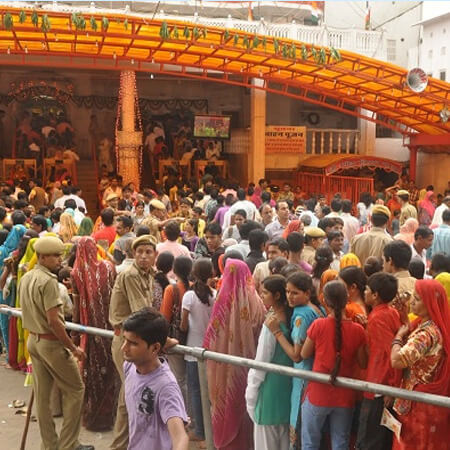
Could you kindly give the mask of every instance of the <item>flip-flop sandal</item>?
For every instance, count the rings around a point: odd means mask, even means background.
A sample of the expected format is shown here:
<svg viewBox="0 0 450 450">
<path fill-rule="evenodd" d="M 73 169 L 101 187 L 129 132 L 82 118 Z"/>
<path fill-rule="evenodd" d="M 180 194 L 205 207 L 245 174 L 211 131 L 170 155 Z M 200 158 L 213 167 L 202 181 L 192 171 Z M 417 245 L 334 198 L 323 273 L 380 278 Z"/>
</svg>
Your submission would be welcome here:
<svg viewBox="0 0 450 450">
<path fill-rule="evenodd" d="M 25 406 L 25 402 L 22 400 L 14 400 L 12 403 L 13 407 L 16 408 L 23 408 Z"/>
</svg>

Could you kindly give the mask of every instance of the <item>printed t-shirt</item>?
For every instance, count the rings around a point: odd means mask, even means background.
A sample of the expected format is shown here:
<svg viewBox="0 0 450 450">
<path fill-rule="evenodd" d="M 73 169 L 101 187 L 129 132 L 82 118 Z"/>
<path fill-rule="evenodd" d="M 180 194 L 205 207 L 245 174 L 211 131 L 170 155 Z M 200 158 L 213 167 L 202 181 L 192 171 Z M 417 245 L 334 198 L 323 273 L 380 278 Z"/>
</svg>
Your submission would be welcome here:
<svg viewBox="0 0 450 450">
<path fill-rule="evenodd" d="M 172 443 L 166 422 L 171 418 L 178 417 L 187 423 L 187 416 L 181 392 L 176 380 L 167 363 L 163 361 L 159 368 L 143 376 L 137 372 L 135 365 L 129 362 L 124 362 L 125 386 L 125 400 L 128 413 L 129 433 L 129 439 L 128 450 L 156 449 L 161 450 L 172 450 Z"/>
</svg>

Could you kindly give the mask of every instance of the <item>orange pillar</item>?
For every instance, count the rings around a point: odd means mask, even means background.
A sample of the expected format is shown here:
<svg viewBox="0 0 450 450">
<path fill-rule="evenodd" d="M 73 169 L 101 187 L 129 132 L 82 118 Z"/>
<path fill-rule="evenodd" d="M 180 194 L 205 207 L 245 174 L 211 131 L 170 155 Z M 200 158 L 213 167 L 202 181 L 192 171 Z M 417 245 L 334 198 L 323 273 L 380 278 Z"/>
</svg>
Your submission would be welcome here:
<svg viewBox="0 0 450 450">
<path fill-rule="evenodd" d="M 409 174 L 410 180 L 415 181 L 416 181 L 417 163 L 417 157 L 418 147 L 416 146 L 409 146 L 410 154 L 410 159 Z"/>
</svg>

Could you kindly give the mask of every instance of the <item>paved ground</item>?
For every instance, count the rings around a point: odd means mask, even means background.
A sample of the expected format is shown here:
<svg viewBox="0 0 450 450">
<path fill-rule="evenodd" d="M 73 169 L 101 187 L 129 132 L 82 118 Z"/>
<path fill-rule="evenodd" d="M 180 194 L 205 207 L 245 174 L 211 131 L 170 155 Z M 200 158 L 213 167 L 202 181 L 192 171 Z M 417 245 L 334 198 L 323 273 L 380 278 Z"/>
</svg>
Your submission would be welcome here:
<svg viewBox="0 0 450 450">
<path fill-rule="evenodd" d="M 26 417 L 14 414 L 18 410 L 10 406 L 14 400 L 24 400 L 28 406 L 31 389 L 23 386 L 25 377 L 22 373 L 8 369 L 1 365 L 0 368 L 0 448 L 3 450 L 16 450 L 20 448 L 21 440 Z M 83 428 L 79 439 L 83 443 L 88 443 L 94 445 L 96 450 L 107 450 L 112 440 L 112 432 L 106 432 L 102 433 L 94 432 L 90 432 Z M 37 422 L 31 422 L 29 429 L 26 450 L 40 450 L 40 438 Z M 62 418 L 56 418 L 55 420 L 58 430 L 62 422 Z M 199 448 L 192 442 L 190 448 L 192 450 Z M 0 359 L 0 364 L 4 364 L 3 355 Z"/>
</svg>

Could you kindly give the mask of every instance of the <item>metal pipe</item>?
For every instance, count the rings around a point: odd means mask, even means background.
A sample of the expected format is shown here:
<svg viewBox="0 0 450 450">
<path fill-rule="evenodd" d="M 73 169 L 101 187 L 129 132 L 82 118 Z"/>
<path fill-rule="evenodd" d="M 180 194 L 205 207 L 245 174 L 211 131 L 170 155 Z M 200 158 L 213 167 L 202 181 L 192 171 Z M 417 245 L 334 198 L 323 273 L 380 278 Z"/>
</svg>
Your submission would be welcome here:
<svg viewBox="0 0 450 450">
<path fill-rule="evenodd" d="M 203 359 L 197 359 L 201 398 L 203 418 L 204 430 L 207 450 L 215 450 L 213 438 L 212 424 L 211 415 L 209 395 L 209 391 L 206 368 L 206 361 Z"/>
<path fill-rule="evenodd" d="M 319 383 L 330 384 L 330 376 L 325 374 L 262 362 L 252 360 L 231 355 L 227 355 L 207 350 L 197 347 L 190 347 L 178 345 L 170 350 L 176 353 L 187 354 L 193 356 L 197 359 L 210 359 L 216 361 L 265 371 L 287 376 L 301 378 L 310 381 L 321 382 Z M 447 408 L 450 408 L 450 397 L 402 389 L 369 382 L 342 377 L 338 377 L 336 381 L 336 386 L 348 388 L 359 391 L 364 391 L 430 404 Z M 113 332 L 109 330 L 100 329 L 66 322 L 66 327 L 71 330 L 112 338 Z M 20 317 L 23 315 L 20 310 L 4 307 L 0 307 L 0 313 Z"/>
</svg>

